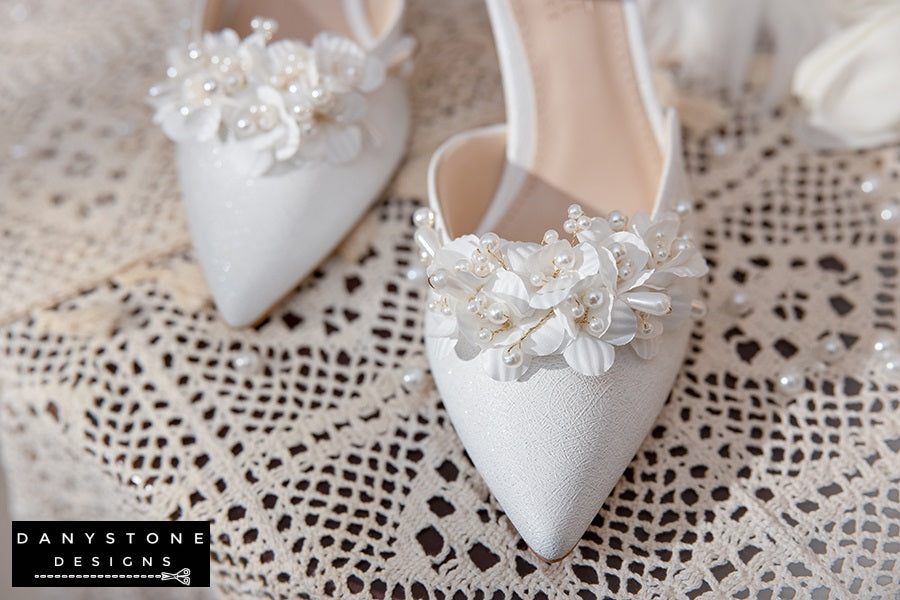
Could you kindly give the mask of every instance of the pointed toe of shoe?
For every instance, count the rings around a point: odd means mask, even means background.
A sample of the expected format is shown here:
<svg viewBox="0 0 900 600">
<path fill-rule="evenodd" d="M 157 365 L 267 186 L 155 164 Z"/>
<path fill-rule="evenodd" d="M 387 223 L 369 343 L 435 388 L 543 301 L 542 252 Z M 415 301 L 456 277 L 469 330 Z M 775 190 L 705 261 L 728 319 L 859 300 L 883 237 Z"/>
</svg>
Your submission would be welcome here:
<svg viewBox="0 0 900 600">
<path fill-rule="evenodd" d="M 426 344 L 433 375 L 454 426 L 471 459 L 517 531 L 537 555 L 550 562 L 564 557 L 578 542 L 612 490 L 651 427 L 668 394 L 683 358 L 688 327 L 664 334 L 662 352 L 649 362 L 639 358 L 630 348 L 619 348 L 614 366 L 601 377 L 587 377 L 567 367 L 562 357 L 545 357 L 543 366 L 517 382 L 500 382 L 487 377 L 479 361 L 458 359 L 450 339 L 429 337 L 426 320 Z"/>
<path fill-rule="evenodd" d="M 409 130 L 409 110 L 404 83 L 391 79 L 372 95 L 371 118 L 374 129 L 391 132 L 347 164 L 307 163 L 258 177 L 250 177 L 229 159 L 228 149 L 218 142 L 178 144 L 177 152 L 179 180 L 195 251 L 218 309 L 226 322 L 235 327 L 246 326 L 259 320 L 273 304 L 286 295 L 320 263 L 340 242 L 384 188 L 402 158 Z"/>
</svg>

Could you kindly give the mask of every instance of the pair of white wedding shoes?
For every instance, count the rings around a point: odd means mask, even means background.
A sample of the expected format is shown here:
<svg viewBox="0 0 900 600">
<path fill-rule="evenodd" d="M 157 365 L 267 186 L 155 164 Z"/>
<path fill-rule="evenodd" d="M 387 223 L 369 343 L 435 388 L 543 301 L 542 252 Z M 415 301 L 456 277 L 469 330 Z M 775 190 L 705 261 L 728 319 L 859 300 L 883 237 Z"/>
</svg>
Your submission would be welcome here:
<svg viewBox="0 0 900 600">
<path fill-rule="evenodd" d="M 416 235 L 431 286 L 424 334 L 434 380 L 466 450 L 509 519 L 535 553 L 548 561 L 563 558 L 578 542 L 648 432 L 668 394 L 684 356 L 692 316 L 703 315 L 696 288 L 707 267 L 691 238 L 691 197 L 681 159 L 680 132 L 676 114 L 657 105 L 634 0 L 487 0 L 502 70 L 508 123 L 461 133 L 443 144 L 431 161 L 428 184 L 430 207 L 415 212 Z M 158 122 L 178 144 L 179 173 L 195 247 L 219 310 L 232 326 L 251 324 L 328 254 L 384 186 L 401 159 L 409 127 L 409 109 L 401 72 L 413 46 L 402 34 L 403 1 L 233 2 L 208 3 L 205 24 L 253 23 L 253 32 L 242 40 L 233 30 L 210 34 L 170 55 L 169 80 L 153 93 Z M 256 13 L 275 18 L 286 39 L 275 40 L 273 19 L 253 18 Z"/>
</svg>

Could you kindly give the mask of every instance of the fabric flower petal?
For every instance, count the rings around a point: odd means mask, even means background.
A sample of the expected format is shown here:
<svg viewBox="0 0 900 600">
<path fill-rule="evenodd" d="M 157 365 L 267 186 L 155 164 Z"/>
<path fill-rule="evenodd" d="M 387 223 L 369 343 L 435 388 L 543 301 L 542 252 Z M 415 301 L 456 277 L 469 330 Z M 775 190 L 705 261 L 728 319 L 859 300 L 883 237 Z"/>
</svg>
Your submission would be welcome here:
<svg viewBox="0 0 900 600">
<path fill-rule="evenodd" d="M 579 336 L 568 345 L 563 354 L 568 365 L 577 372 L 590 376 L 598 376 L 607 371 L 613 364 L 615 353 L 613 346 L 601 340 L 588 336 Z"/>
</svg>

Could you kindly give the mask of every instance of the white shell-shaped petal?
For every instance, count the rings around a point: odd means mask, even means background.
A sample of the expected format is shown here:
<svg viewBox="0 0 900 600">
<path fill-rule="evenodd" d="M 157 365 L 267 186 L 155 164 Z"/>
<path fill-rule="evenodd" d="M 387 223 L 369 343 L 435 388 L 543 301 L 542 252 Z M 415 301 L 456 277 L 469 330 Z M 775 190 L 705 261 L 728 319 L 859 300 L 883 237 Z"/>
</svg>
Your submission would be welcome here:
<svg viewBox="0 0 900 600">
<path fill-rule="evenodd" d="M 348 162 L 358 155 L 362 147 L 362 136 L 360 128 L 356 126 L 338 126 L 337 125 L 324 125 L 324 141 L 326 149 L 326 159 L 333 164 L 340 164 Z"/>
<path fill-rule="evenodd" d="M 610 325 L 601 337 L 605 341 L 616 346 L 628 344 L 634 340 L 635 334 L 637 327 L 637 319 L 634 313 L 626 303 L 618 299 L 613 305 Z"/>
<path fill-rule="evenodd" d="M 612 345 L 591 336 L 579 336 L 567 347 L 563 354 L 568 365 L 577 372 L 590 376 L 597 376 L 607 371 L 614 361 L 615 351 Z"/>
</svg>

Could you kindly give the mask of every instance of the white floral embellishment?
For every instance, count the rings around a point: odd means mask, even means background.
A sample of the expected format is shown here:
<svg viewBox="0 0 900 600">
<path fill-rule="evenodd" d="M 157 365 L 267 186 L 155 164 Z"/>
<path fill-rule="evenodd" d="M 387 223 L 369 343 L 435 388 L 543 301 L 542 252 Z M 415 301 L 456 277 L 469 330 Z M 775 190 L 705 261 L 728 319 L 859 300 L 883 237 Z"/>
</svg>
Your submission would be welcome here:
<svg viewBox="0 0 900 600">
<path fill-rule="evenodd" d="M 367 95 L 379 88 L 386 79 L 386 66 L 382 60 L 346 37 L 326 32 L 319 33 L 309 46 L 297 40 L 282 40 L 268 44 L 276 27 L 274 20 L 255 18 L 252 23 L 254 32 L 242 40 L 232 29 L 204 34 L 202 40 L 168 51 L 167 80 L 150 88 L 149 100 L 156 110 L 155 120 L 171 140 L 202 142 L 217 139 L 226 146 L 232 163 L 252 176 L 262 175 L 278 163 L 301 160 L 322 161 L 337 165 L 352 160 L 362 151 L 365 126 L 363 121 L 368 109 Z"/>
<path fill-rule="evenodd" d="M 463 236 L 442 244 L 434 225 L 434 214 L 428 209 L 419 209 L 414 219 L 418 227 L 415 237 L 427 266 L 428 283 L 433 290 L 428 308 L 437 315 L 430 335 L 455 339 L 457 355 L 465 361 L 480 357 L 489 376 L 504 381 L 519 379 L 527 370 L 535 357 L 561 355 L 571 368 L 586 375 L 599 376 L 613 365 L 616 347 L 630 344 L 641 358 L 653 357 L 658 339 L 665 329 L 677 326 L 703 305 L 682 291 L 679 280 L 704 276 L 708 268 L 676 212 L 665 212 L 653 219 L 639 212 L 630 222 L 620 211 L 613 211 L 605 218 L 587 218 L 578 205 L 571 205 L 563 230 L 573 237 L 563 240 L 555 230 L 548 230 L 541 243 L 507 241 L 492 233 Z"/>
</svg>

